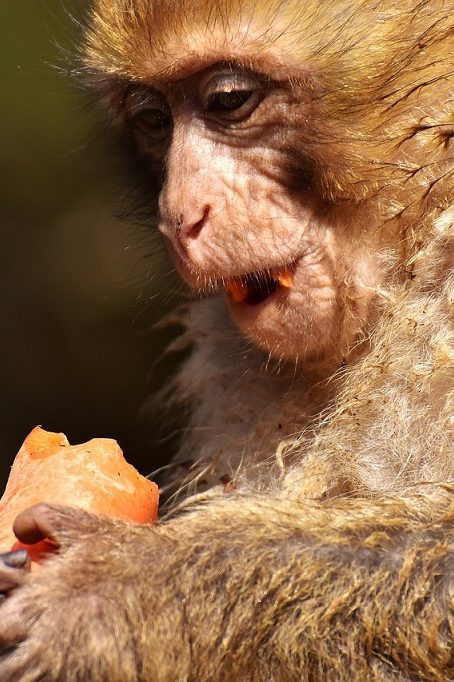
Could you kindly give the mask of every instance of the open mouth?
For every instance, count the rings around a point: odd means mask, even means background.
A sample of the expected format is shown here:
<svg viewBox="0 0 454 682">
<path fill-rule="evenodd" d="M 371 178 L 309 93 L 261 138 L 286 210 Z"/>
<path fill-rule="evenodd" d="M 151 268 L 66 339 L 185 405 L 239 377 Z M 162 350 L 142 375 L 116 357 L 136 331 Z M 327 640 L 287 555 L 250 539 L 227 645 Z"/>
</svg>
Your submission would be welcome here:
<svg viewBox="0 0 454 682">
<path fill-rule="evenodd" d="M 242 277 L 232 279 L 227 281 L 224 286 L 231 301 L 235 303 L 245 303 L 249 305 L 256 305 L 261 303 L 280 289 L 291 289 L 293 285 L 294 267 L 287 267 L 283 269 L 264 272 L 256 272 L 247 274 Z"/>
</svg>

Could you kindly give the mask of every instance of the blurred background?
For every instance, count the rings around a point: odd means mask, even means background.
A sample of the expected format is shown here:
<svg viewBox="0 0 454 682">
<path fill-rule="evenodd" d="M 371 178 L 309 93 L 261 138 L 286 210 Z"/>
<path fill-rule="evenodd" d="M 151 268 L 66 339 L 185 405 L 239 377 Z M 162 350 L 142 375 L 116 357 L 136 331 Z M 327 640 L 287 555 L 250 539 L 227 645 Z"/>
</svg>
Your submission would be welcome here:
<svg viewBox="0 0 454 682">
<path fill-rule="evenodd" d="M 127 173 L 103 127 L 103 113 L 92 106 L 80 85 L 67 72 L 81 31 L 76 22 L 87 3 L 74 0 L 1 0 L 0 5 L 0 481 L 2 490 L 12 459 L 29 430 L 39 423 L 48 430 L 63 431 L 74 444 L 99 435 L 118 439 L 127 457 L 145 474 L 157 468 L 168 456 L 159 418 L 143 420 L 137 417 L 144 400 L 159 388 L 170 368 L 159 359 L 170 332 L 153 330 L 153 324 L 178 302 L 177 286 L 154 229 L 135 223 L 133 218 L 118 218 L 128 207 Z"/>
</svg>

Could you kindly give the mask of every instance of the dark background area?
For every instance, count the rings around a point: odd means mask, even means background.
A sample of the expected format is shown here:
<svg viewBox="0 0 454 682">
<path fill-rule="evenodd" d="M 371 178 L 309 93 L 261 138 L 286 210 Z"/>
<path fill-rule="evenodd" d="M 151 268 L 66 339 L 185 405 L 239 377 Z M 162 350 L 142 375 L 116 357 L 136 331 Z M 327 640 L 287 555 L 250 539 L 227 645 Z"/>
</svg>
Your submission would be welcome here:
<svg viewBox="0 0 454 682">
<path fill-rule="evenodd" d="M 153 323 L 177 302 L 175 281 L 154 229 L 134 224 L 134 220 L 115 217 L 127 207 L 126 171 L 104 126 L 103 113 L 92 105 L 75 77 L 69 73 L 81 31 L 76 22 L 87 3 L 73 0 L 1 0 L 0 11 L 0 477 L 2 489 L 12 458 L 27 434 L 37 423 L 49 430 L 64 431 L 72 443 L 81 442 L 99 435 L 118 439 L 129 460 L 137 464 L 144 474 L 154 470 L 169 455 L 160 442 L 159 418 L 143 420 L 137 417 L 144 400 L 160 386 L 169 368 L 157 361 L 162 351 L 165 333 L 153 331 Z"/>
</svg>

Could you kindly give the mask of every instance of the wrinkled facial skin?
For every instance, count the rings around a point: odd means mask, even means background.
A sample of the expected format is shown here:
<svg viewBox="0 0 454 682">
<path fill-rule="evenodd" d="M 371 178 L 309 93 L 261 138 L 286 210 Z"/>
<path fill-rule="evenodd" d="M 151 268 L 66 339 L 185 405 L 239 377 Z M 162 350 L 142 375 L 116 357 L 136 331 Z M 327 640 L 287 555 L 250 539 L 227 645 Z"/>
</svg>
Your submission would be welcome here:
<svg viewBox="0 0 454 682">
<path fill-rule="evenodd" d="M 326 0 L 321 11 L 319 2 L 291 0 L 192 2 L 97 0 L 85 58 L 117 121 L 130 132 L 147 164 L 157 194 L 149 199 L 159 204 L 159 225 L 176 268 L 190 286 L 203 293 L 222 292 L 226 297 L 234 320 L 252 342 L 278 358 L 298 359 L 299 366 L 333 370 L 368 335 L 368 326 L 374 319 L 376 292 L 391 278 L 408 276 L 405 264 L 397 273 L 391 263 L 404 263 L 420 240 L 415 231 L 423 229 L 421 219 L 432 205 L 442 211 L 445 198 L 437 195 L 437 181 L 447 171 L 443 165 L 452 151 L 452 88 L 439 73 L 451 73 L 451 51 L 443 49 L 437 62 L 426 47 L 451 34 L 451 12 L 445 0 L 390 2 L 386 3 Z"/>
<path fill-rule="evenodd" d="M 165 177 L 159 193 L 159 227 L 178 272 L 191 287 L 204 291 L 225 291 L 234 320 L 253 342 L 276 356 L 316 363 L 343 356 L 364 322 L 370 297 L 367 289 L 376 283 L 377 269 L 350 219 L 342 222 L 330 203 L 317 197 L 310 186 L 316 181 L 295 162 L 295 154 L 305 119 L 312 114 L 313 105 L 302 89 L 266 79 L 261 75 L 239 68 L 217 65 L 167 87 L 133 88 L 124 99 L 124 116 L 140 150 L 148 158 L 150 171 Z"/>
</svg>

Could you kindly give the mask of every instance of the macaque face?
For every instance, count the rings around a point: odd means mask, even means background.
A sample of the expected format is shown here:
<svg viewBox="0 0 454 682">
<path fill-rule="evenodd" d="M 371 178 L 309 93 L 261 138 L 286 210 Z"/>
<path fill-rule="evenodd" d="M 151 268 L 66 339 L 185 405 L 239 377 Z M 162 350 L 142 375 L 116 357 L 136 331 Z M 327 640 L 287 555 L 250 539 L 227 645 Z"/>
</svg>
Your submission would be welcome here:
<svg viewBox="0 0 454 682">
<path fill-rule="evenodd" d="M 387 275 L 385 264 L 405 258 L 405 219 L 425 196 L 421 160 L 443 154 L 443 146 L 435 143 L 429 120 L 434 93 L 414 83 L 431 83 L 433 64 L 422 49 L 413 54 L 413 71 L 396 70 L 397 51 L 405 49 L 402 22 L 394 19 L 380 3 L 328 2 L 326 16 L 318 13 L 318 3 L 270 0 L 259 10 L 257 3 L 217 1 L 207 5 L 186 0 L 170 4 L 159 1 L 143 3 L 146 31 L 128 4 L 98 0 L 99 19 L 89 53 L 97 70 L 113 82 L 109 97 L 116 118 L 130 132 L 156 186 L 160 229 L 177 270 L 191 287 L 205 294 L 220 293 L 225 296 L 234 320 L 252 342 L 279 358 L 297 359 L 304 366 L 337 364 L 364 335 L 375 293 Z M 421 36 L 427 31 L 427 16 L 418 14 Z M 105 25 L 118 25 L 118 34 L 105 35 Z M 292 16 L 298 16 L 298 33 L 292 34 Z M 313 31 L 314 16 L 325 24 Z M 414 6 L 413 0 L 404 0 L 406 9 Z"/>
<path fill-rule="evenodd" d="M 359 324 L 348 324 L 347 305 L 364 316 L 367 304 L 363 275 L 367 253 L 356 244 L 354 230 L 348 233 L 330 204 L 311 190 L 310 168 L 295 167 L 295 142 L 313 106 L 302 90 L 233 65 L 218 64 L 176 82 L 132 89 L 124 99 L 124 117 L 139 149 L 148 158 L 150 172 L 163 177 L 159 197 L 159 228 L 164 237 L 170 256 L 182 278 L 192 287 L 203 292 L 219 291 L 225 294 L 234 320 L 250 339 L 274 355 L 302 359 L 324 359 L 328 354 L 344 352 L 337 347 L 343 341 L 353 342 Z M 370 279 L 376 277 L 372 263 Z"/>
</svg>

